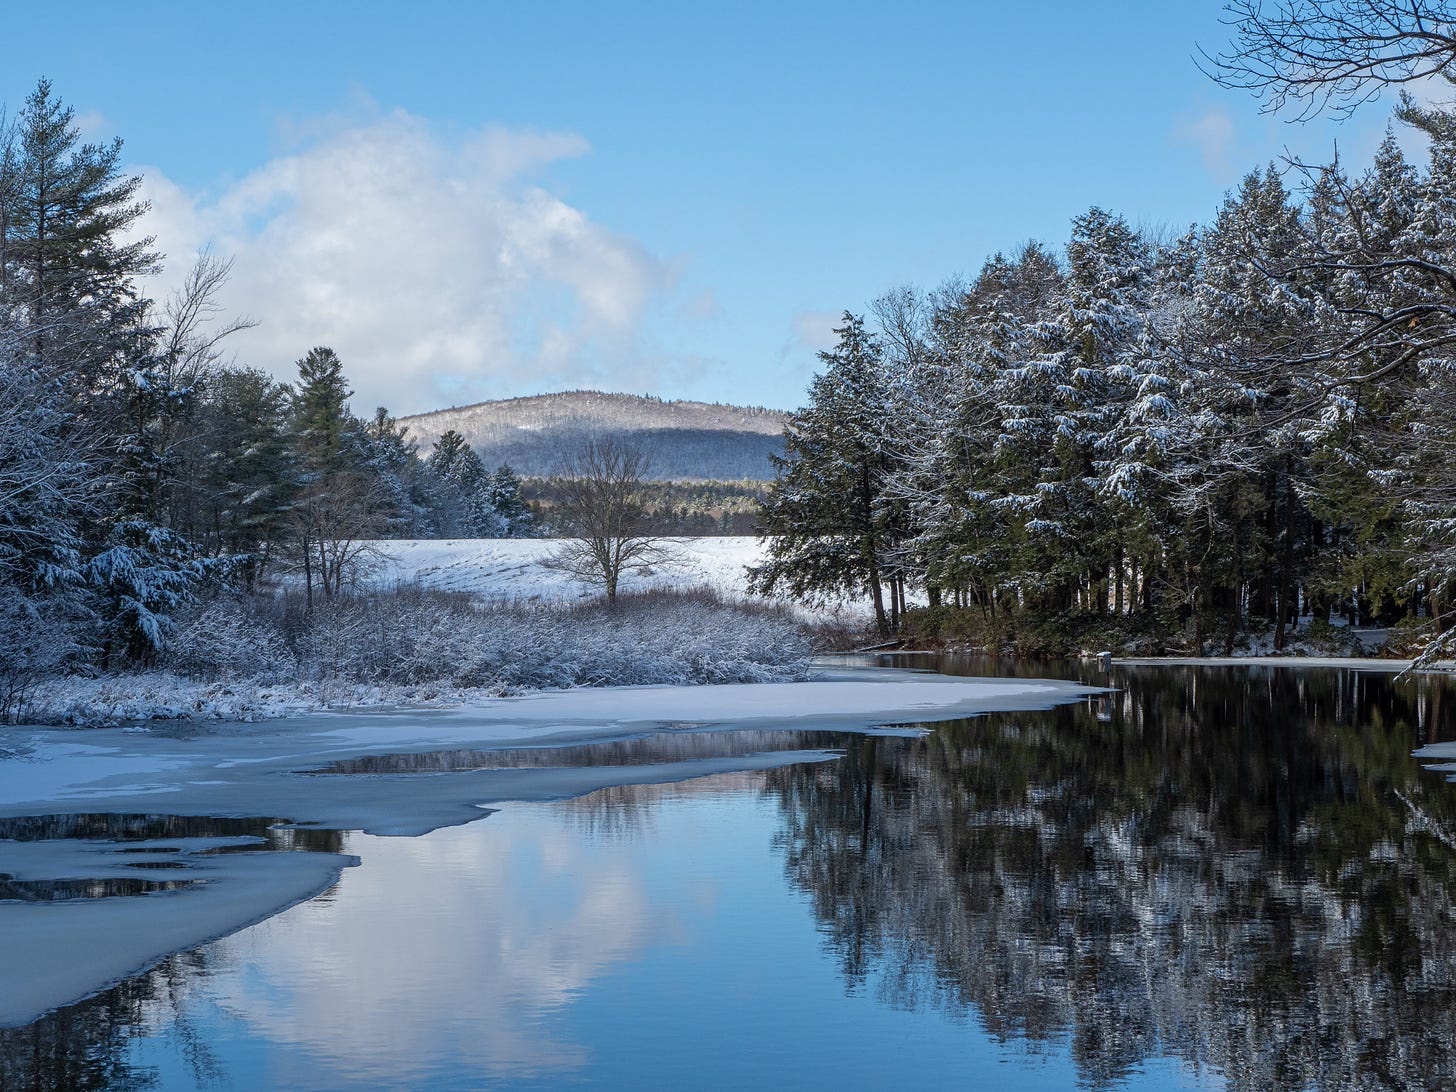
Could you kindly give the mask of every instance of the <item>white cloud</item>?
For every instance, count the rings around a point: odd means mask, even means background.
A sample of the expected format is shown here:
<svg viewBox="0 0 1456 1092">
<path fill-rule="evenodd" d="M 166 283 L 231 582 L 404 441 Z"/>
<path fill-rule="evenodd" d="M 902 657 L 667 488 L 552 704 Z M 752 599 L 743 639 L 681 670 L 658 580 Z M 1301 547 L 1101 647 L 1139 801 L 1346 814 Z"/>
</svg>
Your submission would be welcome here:
<svg viewBox="0 0 1456 1092">
<path fill-rule="evenodd" d="M 805 351 L 815 353 L 832 348 L 838 341 L 837 328 L 843 324 L 843 312 L 804 311 L 795 315 L 790 322 L 790 335 L 784 352 Z"/>
<path fill-rule="evenodd" d="M 1195 117 L 1188 117 L 1178 120 L 1173 133 L 1178 140 L 1196 145 L 1200 151 L 1204 165 L 1209 172 L 1221 178 L 1230 175 L 1234 169 L 1232 154 L 1236 141 L 1236 132 L 1233 120 L 1226 110 L 1221 107 L 1214 107 Z"/>
<path fill-rule="evenodd" d="M 86 140 L 110 142 L 109 134 L 112 128 L 104 116 L 98 112 L 93 110 L 77 113 L 71 121 L 82 138 Z"/>
<path fill-rule="evenodd" d="M 442 1072 L 477 1072 L 487 1084 L 519 1075 L 564 1077 L 590 1062 L 588 1047 L 572 1039 L 559 1014 L 614 968 L 637 961 L 645 950 L 682 937 L 685 926 L 667 898 L 653 898 L 640 841 L 587 838 L 560 825 L 571 820 L 514 808 L 470 826 L 445 828 L 419 839 L 351 835 L 349 848 L 364 857 L 362 866 L 344 871 L 334 897 L 307 903 L 266 924 L 263 941 L 248 931 L 219 942 L 220 965 L 232 968 L 215 981 L 220 1000 L 260 1038 L 275 1045 L 282 1065 L 299 1049 L 318 1069 L 295 1082 L 317 1086 L 326 1074 L 336 1087 L 421 1087 L 421 1057 Z M 650 801 L 667 791 L 657 785 L 626 788 L 626 799 Z"/>
<path fill-rule="evenodd" d="M 796 312 L 790 320 L 788 334 L 779 351 L 779 365 L 784 376 L 796 385 L 801 382 L 807 383 L 819 368 L 818 353 L 832 348 L 839 341 L 835 329 L 843 324 L 843 311 L 809 311 Z"/>
<path fill-rule="evenodd" d="M 565 386 L 611 385 L 624 371 L 641 387 L 645 372 L 672 365 L 644 339 L 643 318 L 674 289 L 675 272 L 632 241 L 613 233 L 528 178 L 553 162 L 587 153 L 588 144 L 578 135 L 487 128 L 458 139 L 444 137 L 422 119 L 399 111 L 361 123 L 333 124 L 300 150 L 278 157 L 213 195 L 188 192 L 154 169 L 143 169 L 145 194 L 153 208 L 142 228 L 169 257 L 168 270 L 151 289 L 159 297 L 180 280 L 193 253 L 205 245 L 236 261 L 223 306 L 261 323 L 236 341 L 240 358 L 289 379 L 295 361 L 316 344 L 338 351 L 356 391 L 356 412 L 384 403 L 398 414 L 458 402 Z"/>
</svg>

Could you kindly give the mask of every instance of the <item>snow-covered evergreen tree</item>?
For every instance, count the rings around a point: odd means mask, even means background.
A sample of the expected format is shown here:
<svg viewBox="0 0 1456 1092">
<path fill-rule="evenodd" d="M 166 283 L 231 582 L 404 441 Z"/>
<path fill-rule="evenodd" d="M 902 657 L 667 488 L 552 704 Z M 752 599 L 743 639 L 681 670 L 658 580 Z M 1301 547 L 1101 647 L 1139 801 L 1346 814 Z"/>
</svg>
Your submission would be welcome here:
<svg viewBox="0 0 1456 1092">
<path fill-rule="evenodd" d="M 885 387 L 880 345 L 865 327 L 863 318 L 845 312 L 835 348 L 819 354 L 824 370 L 811 384 L 809 406 L 792 415 L 785 436 L 786 457 L 776 461 L 779 473 L 766 498 L 760 522 L 770 559 L 751 572 L 753 586 L 766 594 L 781 588 L 809 600 L 836 592 L 867 595 L 871 599 L 880 631 L 889 632 L 890 621 L 884 598 L 885 567 L 889 545 L 882 504 L 889 461 Z"/>
<path fill-rule="evenodd" d="M 487 486 L 487 497 L 491 508 L 500 521 L 502 537 L 518 538 L 531 536 L 535 532 L 534 518 L 522 495 L 522 483 L 510 466 L 502 465 L 489 475 Z"/>
<path fill-rule="evenodd" d="M 66 391 L 60 384 L 41 375 L 21 334 L 0 327 L 0 723 L 18 714 L 28 691 L 42 676 L 61 669 L 85 653 L 90 643 L 90 604 L 84 580 L 85 521 L 96 513 L 101 497 L 91 455 Z"/>
<path fill-rule="evenodd" d="M 428 463 L 440 486 L 436 503 L 439 523 L 443 532 L 452 536 L 480 538 L 508 537 L 508 520 L 496 507 L 492 480 L 479 457 L 458 432 L 447 430 L 434 445 Z"/>
</svg>

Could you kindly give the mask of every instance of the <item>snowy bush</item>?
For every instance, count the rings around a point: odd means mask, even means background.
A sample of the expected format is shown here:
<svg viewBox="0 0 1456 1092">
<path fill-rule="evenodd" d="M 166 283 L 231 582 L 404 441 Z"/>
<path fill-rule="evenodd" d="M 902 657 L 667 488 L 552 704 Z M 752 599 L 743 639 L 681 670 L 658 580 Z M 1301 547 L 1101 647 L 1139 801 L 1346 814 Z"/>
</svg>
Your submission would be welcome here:
<svg viewBox="0 0 1456 1092">
<path fill-rule="evenodd" d="M 88 615 L 79 604 L 64 597 L 32 598 L 12 586 L 0 584 L 0 724 L 16 723 L 25 716 L 37 685 L 73 665 L 87 651 L 81 641 Z"/>
<path fill-rule="evenodd" d="M 167 662 L 173 670 L 193 678 L 214 679 L 256 679 L 268 682 L 290 680 L 296 677 L 297 661 L 276 624 L 249 611 L 241 602 L 217 601 L 197 608 L 178 619 L 170 641 Z"/>
<path fill-rule="evenodd" d="M 435 682 L 505 691 L 582 686 L 764 681 L 804 677 L 810 648 L 796 624 L 784 613 L 728 605 L 706 596 L 661 593 L 582 608 L 478 604 L 466 598 L 406 590 L 359 600 L 335 600 L 317 609 L 295 641 L 301 678 L 364 684 L 419 684 Z"/>
<path fill-rule="evenodd" d="M 581 607 L 480 603 L 464 595 L 404 589 L 394 593 L 316 600 L 312 609 L 291 598 L 221 599 L 193 606 L 176 617 L 163 671 L 106 674 L 98 678 L 52 678 L 37 685 L 32 673 L 12 704 L 28 699 L 27 716 L 56 723 L 94 724 L 170 718 L 250 720 L 299 712 L 320 706 L 468 700 L 483 690 L 493 694 L 568 687 L 785 681 L 809 677 L 810 644 L 786 610 L 725 603 L 708 594 L 657 592 Z"/>
</svg>

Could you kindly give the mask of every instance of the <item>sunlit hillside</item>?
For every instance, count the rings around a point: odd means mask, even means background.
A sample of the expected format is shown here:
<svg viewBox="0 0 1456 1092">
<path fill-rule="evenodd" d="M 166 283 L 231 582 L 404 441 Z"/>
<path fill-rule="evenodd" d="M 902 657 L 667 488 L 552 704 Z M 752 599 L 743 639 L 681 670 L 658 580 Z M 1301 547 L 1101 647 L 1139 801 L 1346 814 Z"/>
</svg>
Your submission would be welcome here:
<svg viewBox="0 0 1456 1092">
<path fill-rule="evenodd" d="M 642 445 L 651 455 L 651 476 L 658 480 L 767 480 L 773 476 L 769 456 L 781 452 L 786 413 L 768 409 L 587 391 L 568 392 L 485 402 L 405 417 L 400 421 L 425 453 L 446 430 L 458 431 L 490 467 L 508 464 L 524 477 L 545 477 L 559 472 L 565 459 L 590 436 L 621 437 Z"/>
</svg>

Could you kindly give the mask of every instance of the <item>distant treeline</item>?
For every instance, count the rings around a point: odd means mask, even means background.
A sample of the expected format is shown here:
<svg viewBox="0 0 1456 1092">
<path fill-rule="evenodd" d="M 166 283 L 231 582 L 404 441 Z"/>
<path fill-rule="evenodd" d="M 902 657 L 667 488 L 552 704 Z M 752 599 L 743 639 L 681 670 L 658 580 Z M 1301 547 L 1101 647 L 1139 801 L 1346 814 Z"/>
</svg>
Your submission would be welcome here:
<svg viewBox="0 0 1456 1092">
<path fill-rule="evenodd" d="M 559 427 L 548 431 L 498 430 L 494 439 L 471 444 L 487 465 L 509 465 L 522 477 L 546 478 L 560 473 L 564 456 L 593 439 L 622 439 L 650 454 L 649 477 L 665 481 L 736 481 L 745 479 L 767 481 L 773 477 L 772 457 L 783 453 L 782 436 L 749 431 L 681 429 L 622 429 L 606 425 Z"/>
<path fill-rule="evenodd" d="M 748 480 L 708 482 L 646 482 L 641 491 L 641 499 L 646 513 L 642 533 L 665 536 L 745 536 L 757 534 L 759 513 L 768 486 L 766 482 Z M 560 478 L 536 478 L 522 480 L 521 493 L 541 534 L 553 534 L 552 510 L 558 502 L 561 483 Z"/>
</svg>

